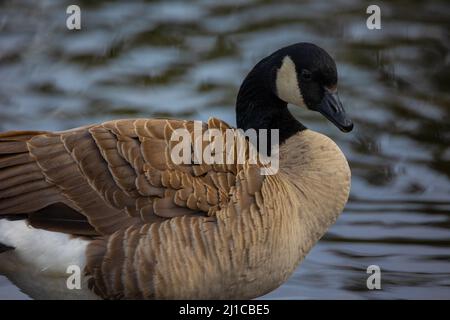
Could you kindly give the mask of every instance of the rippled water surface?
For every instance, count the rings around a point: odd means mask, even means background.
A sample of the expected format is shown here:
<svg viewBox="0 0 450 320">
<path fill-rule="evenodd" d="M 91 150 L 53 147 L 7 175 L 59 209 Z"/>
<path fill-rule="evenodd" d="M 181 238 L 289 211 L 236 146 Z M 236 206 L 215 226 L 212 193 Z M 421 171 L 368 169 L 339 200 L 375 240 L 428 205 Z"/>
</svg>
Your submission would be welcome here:
<svg viewBox="0 0 450 320">
<path fill-rule="evenodd" d="M 65 25 L 66 7 L 74 1 L 6 1 L 0 2 L 0 131 L 15 129 L 64 129 L 114 118 L 162 116 L 205 120 L 212 115 L 234 124 L 234 102 L 240 82 L 252 66 L 261 58 L 282 46 L 301 41 L 313 42 L 323 47 L 336 58 L 340 80 L 340 95 L 357 128 L 352 133 L 344 134 L 316 114 L 293 111 L 308 127 L 331 136 L 345 152 L 353 172 L 351 198 L 343 214 L 288 281 L 264 298 L 287 299 L 324 298 L 450 298 L 450 128 L 449 47 L 450 7 L 447 1 L 379 1 L 382 14 L 382 30 L 366 29 L 366 7 L 372 3 L 346 0 L 334 1 L 258 1 L 244 0 L 222 1 L 165 1 L 131 2 L 78 1 L 82 11 L 82 31 L 68 31 Z M 373 264 L 380 266 L 382 273 L 382 290 L 372 291 L 366 289 L 366 268 Z M 0 298 L 24 298 L 24 294 L 0 277 Z"/>
</svg>

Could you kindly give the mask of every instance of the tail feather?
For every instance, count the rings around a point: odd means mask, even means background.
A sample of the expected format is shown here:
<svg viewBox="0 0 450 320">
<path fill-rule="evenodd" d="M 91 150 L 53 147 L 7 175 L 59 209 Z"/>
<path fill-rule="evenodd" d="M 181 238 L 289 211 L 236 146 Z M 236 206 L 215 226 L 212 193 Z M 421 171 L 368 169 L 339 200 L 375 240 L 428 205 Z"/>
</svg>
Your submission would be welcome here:
<svg viewBox="0 0 450 320">
<path fill-rule="evenodd" d="M 38 165 L 34 162 L 30 162 L 22 165 L 16 165 L 8 168 L 8 170 L 0 170 L 0 182 L 1 180 L 0 188 L 1 190 L 4 186 L 6 181 L 9 179 L 17 177 L 21 177 L 20 173 L 23 172 L 28 172 L 31 174 L 37 172 L 41 173 L 41 170 Z M 0 141 L 0 145 L 1 147 L 1 143 Z"/>
<path fill-rule="evenodd" d="M 13 154 L 9 154 L 3 155 L 1 150 L 2 148 L 1 146 L 2 142 L 0 142 L 0 169 L 15 166 L 17 165 L 29 163 L 34 161 L 30 154 L 25 152 L 21 153 Z"/>
<path fill-rule="evenodd" d="M 26 213 L 35 211 L 60 200 L 60 197 L 56 187 L 46 181 L 45 177 L 38 165 L 30 153 L 27 142 L 34 137 L 46 133 L 39 131 L 9 131 L 11 132 L 0 133 L 0 215 Z"/>
<path fill-rule="evenodd" d="M 23 141 L 25 142 L 37 135 L 44 134 L 48 132 L 46 131 L 8 131 L 0 133 L 0 141 L 15 141 L 15 142 L 19 141 Z"/>
<path fill-rule="evenodd" d="M 41 179 L 37 180 L 19 184 L 0 191 L 0 198 L 4 198 L 4 199 L 13 197 L 17 197 L 17 195 L 25 195 L 32 192 L 39 191 L 45 189 L 49 187 L 49 185 L 45 180 Z"/>
<path fill-rule="evenodd" d="M 3 190 L 23 184 L 34 181 L 42 179 L 42 173 L 40 169 L 36 163 L 28 163 L 30 164 L 19 165 L 9 168 L 9 170 L 3 170 L 5 171 L 0 170 L 0 195 L 2 190 Z M 28 172 L 28 174 L 20 174 L 23 172 Z"/>
<path fill-rule="evenodd" d="M 23 153 L 28 151 L 27 147 L 26 142 L 16 141 L 2 141 L 2 153 L 5 154 L 10 154 Z M 1 142 L 1 138 L 0 140 Z"/>
</svg>

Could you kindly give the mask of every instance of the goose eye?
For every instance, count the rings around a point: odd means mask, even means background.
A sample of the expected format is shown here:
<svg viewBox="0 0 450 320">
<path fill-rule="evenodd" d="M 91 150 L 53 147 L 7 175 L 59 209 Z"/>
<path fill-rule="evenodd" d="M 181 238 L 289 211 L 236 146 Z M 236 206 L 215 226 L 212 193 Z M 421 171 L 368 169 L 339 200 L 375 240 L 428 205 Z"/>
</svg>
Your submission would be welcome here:
<svg viewBox="0 0 450 320">
<path fill-rule="evenodd" d="M 306 70 L 302 70 L 301 75 L 301 80 L 305 81 L 307 82 L 312 80 L 312 73 L 308 70 L 304 69 Z"/>
</svg>

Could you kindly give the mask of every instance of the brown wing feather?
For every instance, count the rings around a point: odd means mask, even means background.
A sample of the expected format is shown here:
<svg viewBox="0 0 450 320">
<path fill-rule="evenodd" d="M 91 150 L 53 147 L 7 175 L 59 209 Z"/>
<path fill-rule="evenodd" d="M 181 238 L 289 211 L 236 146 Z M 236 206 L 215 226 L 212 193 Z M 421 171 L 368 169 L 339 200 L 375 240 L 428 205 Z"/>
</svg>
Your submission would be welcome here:
<svg viewBox="0 0 450 320">
<path fill-rule="evenodd" d="M 237 170 L 236 166 L 197 164 L 174 164 L 170 155 L 172 145 L 170 139 L 174 130 L 184 128 L 193 136 L 194 126 L 192 121 L 152 119 L 124 120 L 107 122 L 90 130 L 103 156 L 109 164 L 110 171 L 116 183 L 134 199 L 151 198 L 153 203 L 153 213 L 157 216 L 168 218 L 198 212 L 211 213 L 218 208 L 219 202 L 225 200 L 230 188 L 234 183 Z M 218 129 L 222 131 L 230 127 L 223 122 L 212 118 L 208 123 L 202 126 L 202 133 L 207 129 Z M 136 208 L 140 208 L 137 203 Z"/>
<path fill-rule="evenodd" d="M 175 129 L 185 129 L 194 137 L 194 122 L 190 121 L 158 119 L 133 119 L 112 121 L 56 133 L 46 132 L 13 132 L 0 134 L 0 178 L 4 187 L 0 187 L 0 214 L 23 213 L 33 213 L 55 203 L 62 203 L 86 217 L 89 223 L 99 234 L 109 234 L 132 225 L 155 222 L 183 215 L 212 215 L 227 201 L 229 192 L 235 181 L 235 175 L 240 169 L 237 165 L 174 164 L 169 154 L 174 144 L 169 140 Z M 58 215 L 52 212 L 51 222 L 44 222 L 44 216 L 42 212 L 34 215 L 35 226 L 51 225 L 53 231 L 57 226 Z M 201 134 L 207 129 L 218 129 L 222 131 L 230 127 L 225 123 L 216 119 L 211 119 L 201 126 Z M 61 220 L 65 215 L 65 210 L 61 210 Z M 74 230 L 79 221 L 74 220 Z M 67 226 L 61 229 L 70 230 Z"/>
<path fill-rule="evenodd" d="M 21 131 L 9 131 L 11 132 L 0 133 L 0 216 L 21 214 L 37 210 L 61 200 L 61 198 L 56 187 L 46 181 L 41 169 L 37 164 L 35 160 L 30 153 L 27 145 L 28 141 L 34 137 L 44 133 L 43 132 Z"/>
<path fill-rule="evenodd" d="M 114 183 L 103 159 L 86 127 L 78 130 L 73 130 L 66 132 L 45 134 L 34 137 L 28 143 L 31 154 L 35 159 L 48 181 L 58 188 L 64 203 L 87 217 L 91 225 L 101 234 L 107 234 L 123 227 L 131 225 L 139 221 L 129 216 L 119 209 L 109 204 L 105 199 L 111 199 L 115 204 L 123 205 L 125 197 Z"/>
</svg>

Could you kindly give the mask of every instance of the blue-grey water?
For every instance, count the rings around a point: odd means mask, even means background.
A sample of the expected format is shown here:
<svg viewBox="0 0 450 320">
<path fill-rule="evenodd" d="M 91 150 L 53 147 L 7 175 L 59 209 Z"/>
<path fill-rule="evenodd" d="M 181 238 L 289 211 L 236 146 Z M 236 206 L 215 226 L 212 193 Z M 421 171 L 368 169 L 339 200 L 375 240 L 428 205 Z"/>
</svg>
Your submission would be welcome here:
<svg viewBox="0 0 450 320">
<path fill-rule="evenodd" d="M 77 1 L 82 13 L 81 31 L 69 31 L 66 27 L 66 7 L 75 1 L 4 0 L 0 2 L 0 131 L 15 129 L 59 130 L 115 118 L 162 116 L 205 120 L 212 115 L 234 124 L 234 103 L 240 81 L 258 60 L 282 46 L 301 41 L 313 42 L 324 48 L 334 56 L 338 64 L 340 96 L 355 123 L 355 131 L 345 135 L 318 115 L 293 109 L 294 114 L 309 127 L 332 137 L 345 152 L 353 173 L 351 196 L 344 213 L 285 284 L 265 297 L 275 299 L 383 299 L 450 298 L 450 59 L 449 50 L 450 4 L 446 1 L 376 1 L 381 8 L 382 30 L 368 30 L 366 25 L 368 1 L 274 1 L 252 0 L 212 1 Z M 378 265 L 381 269 L 381 290 L 368 290 L 366 285 L 368 265 Z M 21 299 L 27 297 L 4 278 L 0 278 L 0 299 Z"/>
</svg>

